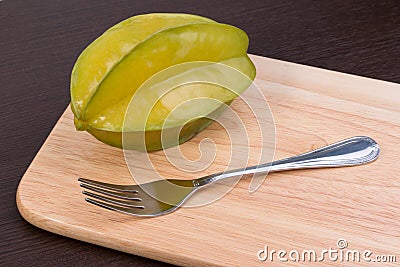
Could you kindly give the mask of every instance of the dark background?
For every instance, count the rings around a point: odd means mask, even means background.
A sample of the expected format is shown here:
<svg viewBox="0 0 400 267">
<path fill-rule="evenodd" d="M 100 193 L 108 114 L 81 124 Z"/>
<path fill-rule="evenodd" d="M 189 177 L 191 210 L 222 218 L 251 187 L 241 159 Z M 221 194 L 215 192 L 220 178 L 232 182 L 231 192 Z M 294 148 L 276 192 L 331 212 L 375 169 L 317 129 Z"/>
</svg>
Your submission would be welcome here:
<svg viewBox="0 0 400 267">
<path fill-rule="evenodd" d="M 232 24 L 245 30 L 250 38 L 249 52 L 268 57 L 400 83 L 400 1 L 352 0 L 290 1 L 286 0 L 234 1 L 176 1 L 139 0 L 135 1 L 107 0 L 2 0 L 0 4 L 0 60 L 0 127 L 0 266 L 17 266 L 166 266 L 166 264 L 70 239 L 41 230 L 25 222 L 18 212 L 15 201 L 15 193 L 20 179 L 59 117 L 69 103 L 69 76 L 74 62 L 81 51 L 93 40 L 111 25 L 136 14 L 154 12 L 178 12 L 193 13 L 209 17 L 221 22 Z"/>
</svg>

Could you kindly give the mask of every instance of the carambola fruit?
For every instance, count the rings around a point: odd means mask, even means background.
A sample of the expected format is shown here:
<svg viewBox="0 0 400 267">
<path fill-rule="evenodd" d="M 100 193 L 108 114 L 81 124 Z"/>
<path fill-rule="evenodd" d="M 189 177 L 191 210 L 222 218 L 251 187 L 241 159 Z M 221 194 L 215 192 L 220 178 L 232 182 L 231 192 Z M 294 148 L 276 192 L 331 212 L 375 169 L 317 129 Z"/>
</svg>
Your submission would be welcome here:
<svg viewBox="0 0 400 267">
<path fill-rule="evenodd" d="M 88 46 L 81 54 L 74 65 L 71 76 L 71 107 L 74 114 L 74 121 L 77 130 L 86 130 L 99 140 L 110 145 L 129 149 L 153 151 L 177 145 L 191 138 L 208 125 L 241 93 L 248 88 L 255 76 L 255 68 L 247 54 L 248 38 L 245 32 L 233 26 L 219 23 L 204 17 L 186 14 L 167 14 L 161 13 L 135 16 L 121 22 L 110 28 Z"/>
</svg>

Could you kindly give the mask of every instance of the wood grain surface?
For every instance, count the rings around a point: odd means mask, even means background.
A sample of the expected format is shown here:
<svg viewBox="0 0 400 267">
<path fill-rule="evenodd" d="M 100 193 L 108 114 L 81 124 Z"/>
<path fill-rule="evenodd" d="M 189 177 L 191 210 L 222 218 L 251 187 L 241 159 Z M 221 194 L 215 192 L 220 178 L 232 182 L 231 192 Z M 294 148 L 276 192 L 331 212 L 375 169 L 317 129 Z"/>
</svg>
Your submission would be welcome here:
<svg viewBox="0 0 400 267">
<path fill-rule="evenodd" d="M 74 0 L 70 1 L 52 0 L 35 1 L 31 0 L 2 0 L 0 4 L 0 36 L 1 50 L 0 79 L 1 83 L 0 118 L 3 127 L 0 133 L 0 192 L 1 196 L 0 229 L 0 265 L 19 266 L 166 266 L 167 264 L 127 254 L 52 234 L 32 226 L 20 217 L 15 202 L 16 189 L 21 177 L 69 102 L 69 75 L 74 61 L 84 47 L 111 25 L 132 15 L 149 12 L 186 12 L 207 16 L 219 21 L 235 25 L 247 31 L 250 37 L 249 52 L 265 56 L 400 83 L 400 7 L 397 1 L 352 0 L 318 1 L 227 1 L 159 1 L 155 0 L 141 1 Z M 365 90 L 364 96 L 371 93 Z"/>
<path fill-rule="evenodd" d="M 400 209 L 400 183 L 397 178 L 400 149 L 396 144 L 400 142 L 400 85 L 392 83 L 338 73 L 252 55 L 258 73 L 256 83 L 266 98 L 274 116 L 276 135 L 275 159 L 292 156 L 356 135 L 370 136 L 378 142 L 382 150 L 380 158 L 371 164 L 355 167 L 296 171 L 270 174 L 259 190 L 252 194 L 248 193 L 249 179 L 243 179 L 223 198 L 201 207 L 183 208 L 169 215 L 148 219 L 135 218 L 90 205 L 85 202 L 76 178 L 80 176 L 113 183 L 132 184 L 133 180 L 126 165 L 122 151 L 101 143 L 86 133 L 76 131 L 73 125 L 73 115 L 68 107 L 21 180 L 17 194 L 17 204 L 22 216 L 32 224 L 55 233 L 130 253 L 176 264 L 196 266 L 259 265 L 256 253 L 266 245 L 273 249 L 297 250 L 312 249 L 319 251 L 336 246 L 337 239 L 346 239 L 350 249 L 363 251 L 369 249 L 376 255 L 400 255 L 400 223 L 397 219 Z M 162 151 L 151 153 L 149 157 L 152 165 L 146 165 L 140 154 L 126 154 L 131 160 L 128 164 L 136 168 L 136 181 L 147 174 L 149 166 L 154 167 L 162 177 L 187 179 L 199 177 L 218 171 L 223 171 L 226 165 L 247 155 L 229 152 L 230 138 L 221 134 L 221 128 L 214 123 L 194 138 L 181 146 L 184 154 L 194 156 L 202 139 L 209 138 L 216 143 L 216 154 L 209 168 L 189 175 L 170 163 Z M 260 152 L 259 135 L 256 122 L 243 100 L 237 99 L 231 105 L 244 122 L 250 142 L 249 165 L 257 164 Z M 230 185 L 225 184 L 195 195 L 188 201 L 196 204 L 223 194 Z M 259 102 L 259 106 L 267 105 L 254 89 L 250 88 L 245 94 Z M 238 131 L 240 121 L 230 121 L 235 125 L 227 130 Z M 358 93 L 360 87 L 373 93 L 366 95 Z M 342 265 L 340 261 L 328 264 Z M 271 135 L 273 131 L 261 133 Z"/>
</svg>

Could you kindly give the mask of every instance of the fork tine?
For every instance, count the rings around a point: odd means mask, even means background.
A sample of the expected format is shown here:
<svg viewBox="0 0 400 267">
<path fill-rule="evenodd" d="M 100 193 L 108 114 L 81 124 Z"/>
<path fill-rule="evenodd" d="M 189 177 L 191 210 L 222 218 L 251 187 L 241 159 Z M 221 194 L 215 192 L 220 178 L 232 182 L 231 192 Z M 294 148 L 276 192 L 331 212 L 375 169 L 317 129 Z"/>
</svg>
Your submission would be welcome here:
<svg viewBox="0 0 400 267">
<path fill-rule="evenodd" d="M 139 208 L 144 209 L 144 206 L 142 205 L 137 205 L 138 202 L 136 201 L 126 201 L 122 200 L 118 201 L 115 199 L 110 198 L 86 191 L 83 191 L 82 193 L 90 197 L 101 200 L 105 202 L 110 204 L 114 204 L 126 207 L 135 208 Z"/>
<path fill-rule="evenodd" d="M 143 200 L 139 197 L 138 196 L 138 192 L 115 192 L 99 188 L 85 184 L 81 183 L 80 186 L 83 188 L 102 194 L 113 197 L 119 199 L 131 200 L 136 201 L 140 201 Z"/>
<path fill-rule="evenodd" d="M 79 177 L 78 180 L 79 182 L 95 186 L 100 188 L 118 191 L 123 192 L 136 192 L 137 194 L 138 190 L 137 191 L 138 186 L 136 185 L 121 185 L 105 183 L 88 179 Z"/>
<path fill-rule="evenodd" d="M 159 215 L 160 214 L 154 213 L 147 213 L 145 208 L 128 208 L 106 203 L 89 198 L 85 198 L 86 201 L 90 203 L 109 210 L 116 211 L 122 213 L 139 217 L 154 217 Z"/>
<path fill-rule="evenodd" d="M 116 211 L 132 215 L 139 215 L 132 212 L 132 209 L 126 208 L 125 208 L 118 206 L 110 204 L 107 204 L 103 202 L 94 200 L 94 199 L 89 198 L 85 198 L 86 201 L 90 203 L 101 207 L 109 210 Z"/>
</svg>

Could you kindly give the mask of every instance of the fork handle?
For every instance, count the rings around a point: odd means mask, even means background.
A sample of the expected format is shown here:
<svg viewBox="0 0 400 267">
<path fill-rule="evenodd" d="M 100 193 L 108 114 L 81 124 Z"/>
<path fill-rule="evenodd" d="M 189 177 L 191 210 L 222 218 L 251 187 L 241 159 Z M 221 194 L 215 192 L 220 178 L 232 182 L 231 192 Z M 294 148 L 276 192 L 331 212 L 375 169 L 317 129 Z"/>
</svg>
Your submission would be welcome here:
<svg viewBox="0 0 400 267">
<path fill-rule="evenodd" d="M 360 165 L 374 161 L 379 155 L 380 149 L 378 144 L 371 138 L 364 136 L 357 136 L 299 155 L 276 161 L 259 165 L 222 172 L 200 178 L 194 180 L 194 185 L 197 187 L 206 185 L 223 179 L 240 176 L 247 174 L 256 174 L 289 170 L 313 168 L 336 167 Z"/>
</svg>

